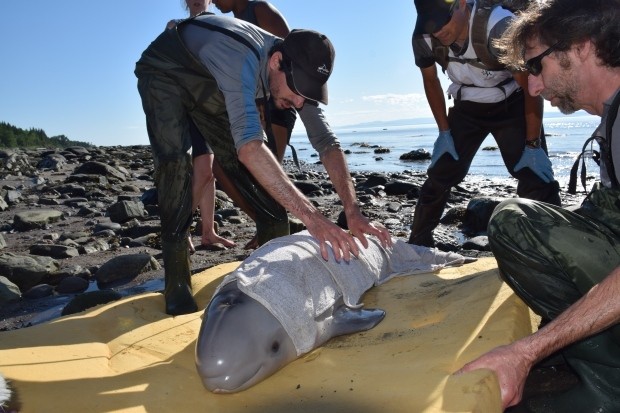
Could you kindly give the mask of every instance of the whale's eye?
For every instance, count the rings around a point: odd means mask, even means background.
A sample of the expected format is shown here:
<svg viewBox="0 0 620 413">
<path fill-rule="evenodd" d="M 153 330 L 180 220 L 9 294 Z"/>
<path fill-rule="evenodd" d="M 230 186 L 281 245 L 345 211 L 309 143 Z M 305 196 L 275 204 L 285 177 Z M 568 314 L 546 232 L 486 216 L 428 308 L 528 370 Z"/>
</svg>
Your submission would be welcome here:
<svg viewBox="0 0 620 413">
<path fill-rule="evenodd" d="M 278 352 L 280 347 L 280 343 L 277 341 L 275 341 L 272 343 L 271 350 L 273 353 L 277 353 Z"/>
</svg>

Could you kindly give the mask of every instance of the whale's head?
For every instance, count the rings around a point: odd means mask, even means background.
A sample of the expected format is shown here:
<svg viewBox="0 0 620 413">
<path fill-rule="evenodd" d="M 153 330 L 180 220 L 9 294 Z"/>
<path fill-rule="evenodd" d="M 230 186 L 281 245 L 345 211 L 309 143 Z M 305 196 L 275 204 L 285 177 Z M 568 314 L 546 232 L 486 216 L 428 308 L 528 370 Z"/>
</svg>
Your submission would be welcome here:
<svg viewBox="0 0 620 413">
<path fill-rule="evenodd" d="M 238 289 L 236 283 L 229 283 L 214 296 L 205 311 L 196 347 L 196 367 L 205 387 L 214 393 L 233 393 L 249 388 L 277 371 L 296 358 L 297 354 L 292 341 L 278 320 L 261 304 Z"/>
</svg>

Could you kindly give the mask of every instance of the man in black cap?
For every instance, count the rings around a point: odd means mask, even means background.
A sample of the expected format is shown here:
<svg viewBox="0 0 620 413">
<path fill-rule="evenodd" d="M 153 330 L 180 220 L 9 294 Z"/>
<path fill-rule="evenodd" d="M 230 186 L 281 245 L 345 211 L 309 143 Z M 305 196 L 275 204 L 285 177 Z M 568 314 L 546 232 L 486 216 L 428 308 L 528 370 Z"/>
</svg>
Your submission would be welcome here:
<svg viewBox="0 0 620 413">
<path fill-rule="evenodd" d="M 518 180 L 517 196 L 560 205 L 559 188 L 546 152 L 546 145 L 542 128 L 542 98 L 530 96 L 527 92 L 527 74 L 523 72 L 512 73 L 497 62 L 497 52 L 492 42 L 501 36 L 514 14 L 500 6 L 478 10 L 478 3 L 473 0 L 415 0 L 417 19 L 412 40 L 415 63 L 421 70 L 426 96 L 440 132 L 434 146 L 427 179 L 421 189 L 413 220 L 409 242 L 418 245 L 435 246 L 433 231 L 437 226 L 450 195 L 451 188 L 463 181 L 478 149 L 489 133 L 495 138 L 508 172 Z M 454 97 L 454 104 L 447 112 L 444 94 L 439 78 L 436 64 L 439 64 L 452 82 L 447 91 L 448 97 Z M 480 18 L 486 10 L 486 18 Z"/>
<path fill-rule="evenodd" d="M 165 282 L 166 313 L 174 315 L 188 313 L 198 310 L 192 297 L 187 236 L 191 218 L 191 156 L 187 153 L 191 146 L 188 119 L 192 120 L 204 137 L 222 168 L 234 181 L 237 188 L 257 212 L 256 224 L 260 244 L 289 232 L 287 210 L 300 219 L 320 244 L 323 258 L 328 259 L 330 246 L 335 260 L 348 259 L 359 252 L 355 236 L 365 248 L 368 244 L 365 234 L 377 235 L 385 246 L 391 245 L 389 233 L 383 226 L 370 222 L 360 211 L 343 153 L 318 104 L 327 104 L 328 99 L 326 83 L 332 71 L 335 54 L 331 42 L 322 34 L 308 30 L 294 30 L 283 40 L 249 23 L 208 13 L 180 22 L 174 29 L 165 31 L 145 50 L 136 65 L 135 72 L 147 122 L 147 129 L 155 160 L 155 182 L 158 189 Z M 296 108 L 342 202 L 350 234 L 344 231 L 326 218 L 292 183 L 265 144 L 265 138 L 255 100 L 270 96 L 279 108 Z"/>
</svg>

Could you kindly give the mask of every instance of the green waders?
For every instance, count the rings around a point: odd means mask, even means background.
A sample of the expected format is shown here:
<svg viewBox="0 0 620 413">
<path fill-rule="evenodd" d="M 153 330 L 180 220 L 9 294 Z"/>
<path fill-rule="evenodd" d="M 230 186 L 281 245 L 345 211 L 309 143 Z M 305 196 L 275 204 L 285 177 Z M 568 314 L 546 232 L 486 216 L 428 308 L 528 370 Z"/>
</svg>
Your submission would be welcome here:
<svg viewBox="0 0 620 413">
<path fill-rule="evenodd" d="M 264 243 L 270 239 L 289 234 L 288 216 L 285 209 L 255 183 L 249 173 L 238 160 L 233 140 L 223 97 L 214 78 L 185 48 L 176 30 L 165 30 L 145 51 L 136 65 L 135 73 L 138 79 L 138 87 L 147 121 L 147 128 L 155 162 L 155 183 L 158 189 L 159 210 L 162 229 L 162 246 L 166 285 L 165 292 L 166 312 L 173 315 L 189 313 L 198 310 L 191 291 L 188 243 L 187 239 L 191 222 L 191 185 L 192 169 L 191 158 L 188 152 L 191 146 L 188 122 L 188 114 L 204 136 L 226 174 L 230 176 L 241 193 L 255 209 L 257 216 L 256 224 L 259 244 Z"/>
<path fill-rule="evenodd" d="M 620 265 L 620 201 L 620 191 L 596 188 L 582 207 L 573 212 L 540 202 L 523 199 L 513 199 L 505 201 L 496 208 L 489 224 L 489 240 L 503 279 L 530 308 L 545 320 L 554 319 Z M 580 384 L 563 394 L 546 396 L 525 401 L 525 405 L 533 412 L 620 412 L 620 325 L 616 325 L 596 335 L 575 343 L 561 350 L 563 357 L 580 379 Z"/>
</svg>

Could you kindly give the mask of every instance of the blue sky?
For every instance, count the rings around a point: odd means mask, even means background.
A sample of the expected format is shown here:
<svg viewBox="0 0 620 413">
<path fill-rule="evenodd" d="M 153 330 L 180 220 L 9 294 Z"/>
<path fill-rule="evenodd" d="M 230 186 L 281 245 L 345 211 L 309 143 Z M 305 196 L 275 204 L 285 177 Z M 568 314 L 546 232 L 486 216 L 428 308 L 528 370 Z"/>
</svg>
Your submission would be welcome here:
<svg viewBox="0 0 620 413">
<path fill-rule="evenodd" d="M 163 29 L 168 19 L 186 17 L 181 0 L 107 0 L 95 2 L 72 0 L 1 0 L 0 49 L 0 120 L 25 129 L 33 127 L 43 129 L 50 136 L 65 134 L 69 139 L 90 142 L 99 146 L 148 144 L 143 114 L 133 72 L 135 63 L 144 49 Z M 336 50 L 335 70 L 329 81 L 330 103 L 325 107 L 330 124 L 335 127 L 370 121 L 381 121 L 430 116 L 418 70 L 414 65 L 411 47 L 411 35 L 416 16 L 413 0 L 391 0 L 384 2 L 360 0 L 272 0 L 273 4 L 282 12 L 291 28 L 309 28 L 325 33 L 332 41 Z"/>
</svg>

